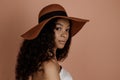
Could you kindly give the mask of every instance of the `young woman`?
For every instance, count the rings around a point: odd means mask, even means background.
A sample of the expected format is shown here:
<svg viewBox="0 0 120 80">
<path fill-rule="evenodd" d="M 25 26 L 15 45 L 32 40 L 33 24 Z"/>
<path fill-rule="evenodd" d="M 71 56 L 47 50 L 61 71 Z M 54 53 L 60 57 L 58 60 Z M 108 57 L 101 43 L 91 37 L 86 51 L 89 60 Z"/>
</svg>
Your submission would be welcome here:
<svg viewBox="0 0 120 80">
<path fill-rule="evenodd" d="M 22 36 L 24 39 L 23 43 L 20 49 L 18 56 L 16 68 L 16 80 L 72 80 L 72 76 L 60 65 L 59 66 L 59 61 L 63 61 L 68 55 L 68 53 L 71 41 L 71 37 L 73 37 L 83 26 L 88 20 L 77 18 L 72 17 L 68 17 L 65 10 L 61 5 L 57 4 L 52 4 L 45 7 L 40 11 L 39 18 L 39 23 L 34 27 L 22 35 Z"/>
</svg>

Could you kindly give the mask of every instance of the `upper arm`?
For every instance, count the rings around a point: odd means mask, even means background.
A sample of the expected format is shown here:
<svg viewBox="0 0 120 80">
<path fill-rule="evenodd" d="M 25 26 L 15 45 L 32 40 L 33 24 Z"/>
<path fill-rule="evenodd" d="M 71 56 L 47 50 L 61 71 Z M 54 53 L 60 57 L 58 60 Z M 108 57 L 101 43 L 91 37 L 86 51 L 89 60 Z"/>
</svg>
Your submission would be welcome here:
<svg viewBox="0 0 120 80">
<path fill-rule="evenodd" d="M 58 67 L 54 62 L 50 61 L 48 63 L 47 61 L 44 65 L 44 70 L 45 80 L 60 80 L 59 71 L 58 72 Z"/>
</svg>

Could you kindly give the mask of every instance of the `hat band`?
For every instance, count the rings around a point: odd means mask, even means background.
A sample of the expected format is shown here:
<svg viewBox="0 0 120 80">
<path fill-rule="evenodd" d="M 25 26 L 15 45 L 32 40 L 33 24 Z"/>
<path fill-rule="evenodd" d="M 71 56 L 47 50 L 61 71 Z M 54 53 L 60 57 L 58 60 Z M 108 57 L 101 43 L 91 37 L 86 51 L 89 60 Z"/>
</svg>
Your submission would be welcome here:
<svg viewBox="0 0 120 80">
<path fill-rule="evenodd" d="M 39 18 L 39 23 L 43 21 L 44 20 L 45 20 L 54 16 L 67 16 L 66 12 L 64 11 L 52 11 L 54 12 L 50 12 L 44 15 Z"/>
</svg>

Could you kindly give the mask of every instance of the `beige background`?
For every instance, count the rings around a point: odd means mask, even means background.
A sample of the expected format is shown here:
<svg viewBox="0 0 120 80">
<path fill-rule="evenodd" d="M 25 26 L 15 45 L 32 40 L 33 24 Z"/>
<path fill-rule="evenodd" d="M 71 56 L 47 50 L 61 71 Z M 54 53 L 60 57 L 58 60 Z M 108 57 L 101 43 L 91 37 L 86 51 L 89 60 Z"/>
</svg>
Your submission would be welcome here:
<svg viewBox="0 0 120 80">
<path fill-rule="evenodd" d="M 77 17 L 82 18 L 90 19 L 90 22 L 86 24 L 83 28 L 77 35 L 73 37 L 71 48 L 69 55 L 69 57 L 62 63 L 63 67 L 67 69 L 73 75 L 74 79 L 75 80 L 120 80 L 120 4 L 120 0 L 0 0 L 0 80 L 15 80 L 14 77 L 14 71 L 16 60 L 17 53 L 22 39 L 20 36 L 22 33 L 29 29 L 33 26 L 37 24 L 37 17 L 39 12 L 42 7 L 48 4 L 53 3 L 58 3 L 64 6 L 68 13 L 68 15 Z"/>
</svg>

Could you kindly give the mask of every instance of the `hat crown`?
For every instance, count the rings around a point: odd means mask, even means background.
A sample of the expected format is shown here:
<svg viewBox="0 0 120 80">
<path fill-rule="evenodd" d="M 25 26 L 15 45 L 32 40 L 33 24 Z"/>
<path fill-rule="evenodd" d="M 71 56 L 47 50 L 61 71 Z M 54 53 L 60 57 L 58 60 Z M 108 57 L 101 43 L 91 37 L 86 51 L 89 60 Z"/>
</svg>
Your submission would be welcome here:
<svg viewBox="0 0 120 80">
<path fill-rule="evenodd" d="M 39 15 L 38 19 L 39 18 L 44 15 L 50 12 L 57 11 L 64 11 L 66 13 L 65 9 L 60 5 L 58 4 L 51 4 L 45 7 L 40 11 Z"/>
</svg>

